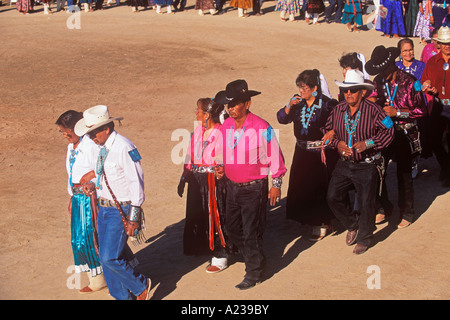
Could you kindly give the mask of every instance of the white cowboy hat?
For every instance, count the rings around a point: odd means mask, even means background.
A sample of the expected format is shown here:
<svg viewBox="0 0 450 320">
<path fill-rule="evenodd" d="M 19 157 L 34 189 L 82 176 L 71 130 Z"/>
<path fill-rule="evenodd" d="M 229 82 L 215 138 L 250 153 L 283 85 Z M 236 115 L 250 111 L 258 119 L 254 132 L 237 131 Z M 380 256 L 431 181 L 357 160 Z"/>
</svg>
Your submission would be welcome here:
<svg viewBox="0 0 450 320">
<path fill-rule="evenodd" d="M 336 80 L 335 81 L 336 85 L 341 88 L 360 87 L 371 90 L 375 89 L 373 85 L 369 83 L 366 83 L 364 79 L 364 74 L 360 71 L 355 69 L 351 69 L 346 72 L 346 73 L 344 82 L 340 82 Z"/>
<path fill-rule="evenodd" d="M 440 27 L 438 31 L 438 35 L 437 40 L 439 42 L 446 43 L 450 43 L 450 28 L 447 26 L 443 27 Z"/>
<path fill-rule="evenodd" d="M 124 117 L 110 117 L 109 111 L 107 106 L 103 105 L 97 105 L 86 110 L 83 114 L 83 118 L 78 121 L 75 126 L 74 131 L 76 135 L 80 137 L 93 130 L 102 126 L 115 120 L 122 120 Z"/>
</svg>

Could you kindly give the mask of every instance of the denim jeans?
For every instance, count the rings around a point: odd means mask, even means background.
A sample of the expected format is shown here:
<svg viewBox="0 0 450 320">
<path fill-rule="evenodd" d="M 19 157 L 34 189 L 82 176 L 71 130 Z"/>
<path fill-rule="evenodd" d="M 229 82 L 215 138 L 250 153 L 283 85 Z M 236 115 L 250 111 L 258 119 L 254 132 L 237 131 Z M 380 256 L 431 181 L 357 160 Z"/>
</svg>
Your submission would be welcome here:
<svg viewBox="0 0 450 320">
<path fill-rule="evenodd" d="M 344 7 L 344 0 L 331 0 L 329 1 L 329 5 L 325 10 L 325 18 L 329 20 L 330 19 L 334 9 L 336 6 L 336 11 L 334 19 L 336 23 L 340 23 L 341 21 L 342 14 Z"/>
<path fill-rule="evenodd" d="M 138 296 L 146 289 L 148 284 L 147 279 L 144 275 L 138 273 L 131 267 L 126 258 L 127 241 L 128 237 L 125 231 L 119 211 L 114 207 L 105 207 L 99 206 L 98 223 L 99 253 L 100 262 L 103 268 L 105 278 L 111 296 L 118 300 L 130 300 L 134 297 L 131 295 Z M 121 207 L 128 216 L 130 205 Z"/>
<path fill-rule="evenodd" d="M 256 183 L 246 186 L 240 186 L 228 181 L 227 189 L 226 212 L 226 230 L 231 241 L 237 247 L 244 257 L 246 269 L 245 279 L 257 281 L 261 280 L 263 270 L 265 263 L 265 257 L 263 251 L 263 235 L 266 225 L 266 210 L 268 195 L 268 182 L 266 178 Z"/>
<path fill-rule="evenodd" d="M 328 189 L 327 200 L 330 208 L 336 217 L 344 226 L 349 232 L 358 229 L 357 243 L 367 246 L 369 246 L 371 242 L 375 228 L 375 222 L 376 208 L 375 208 L 377 188 L 379 179 L 378 172 L 375 164 L 371 163 L 353 163 L 343 160 L 339 160 L 332 174 Z M 360 213 L 359 217 L 350 204 L 348 191 L 355 189 Z"/>
</svg>

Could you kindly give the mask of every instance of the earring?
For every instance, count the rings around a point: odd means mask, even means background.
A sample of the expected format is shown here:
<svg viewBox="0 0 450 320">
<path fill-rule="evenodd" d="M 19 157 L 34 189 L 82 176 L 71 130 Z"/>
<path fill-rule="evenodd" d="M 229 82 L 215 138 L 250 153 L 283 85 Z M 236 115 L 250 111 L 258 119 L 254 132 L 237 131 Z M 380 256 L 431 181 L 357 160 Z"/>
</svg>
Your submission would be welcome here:
<svg viewBox="0 0 450 320">
<path fill-rule="evenodd" d="M 312 94 L 313 97 L 317 97 L 318 93 L 317 91 L 313 91 Z"/>
</svg>

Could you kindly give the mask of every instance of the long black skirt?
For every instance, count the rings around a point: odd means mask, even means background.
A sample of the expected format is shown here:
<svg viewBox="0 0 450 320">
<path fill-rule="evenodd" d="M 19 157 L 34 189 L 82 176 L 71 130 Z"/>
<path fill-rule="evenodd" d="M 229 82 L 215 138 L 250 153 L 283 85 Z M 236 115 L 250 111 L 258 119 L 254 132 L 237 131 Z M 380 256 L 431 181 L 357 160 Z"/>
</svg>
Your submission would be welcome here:
<svg viewBox="0 0 450 320">
<path fill-rule="evenodd" d="M 206 255 L 211 253 L 209 242 L 209 196 L 208 173 L 200 173 L 196 172 L 190 174 L 187 179 L 188 184 L 185 225 L 183 237 L 183 250 L 185 255 Z M 217 206 L 218 210 L 223 234 L 226 245 L 223 248 L 221 240 L 217 233 L 214 233 L 214 248 L 213 255 L 217 258 L 222 258 L 227 257 L 230 252 L 232 246 L 227 237 L 225 227 L 225 216 L 226 188 L 227 180 L 225 176 L 221 180 L 215 179 L 216 195 Z"/>
<path fill-rule="evenodd" d="M 289 185 L 287 197 L 286 210 L 286 217 L 307 225 L 314 226 L 319 226 L 323 224 L 330 225 L 333 215 L 327 204 L 326 197 L 328 185 L 330 179 L 338 158 L 337 152 L 333 149 L 325 149 L 326 161 L 326 166 L 322 163 L 320 151 L 303 149 L 296 145 L 292 165 L 290 171 Z"/>
</svg>

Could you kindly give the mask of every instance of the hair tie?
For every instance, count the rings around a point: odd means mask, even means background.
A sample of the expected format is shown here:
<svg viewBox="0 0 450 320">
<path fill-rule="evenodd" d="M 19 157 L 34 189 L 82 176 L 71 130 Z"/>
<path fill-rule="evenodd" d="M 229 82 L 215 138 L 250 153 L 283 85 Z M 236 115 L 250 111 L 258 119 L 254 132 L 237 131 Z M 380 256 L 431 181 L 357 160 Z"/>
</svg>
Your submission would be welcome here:
<svg viewBox="0 0 450 320">
<path fill-rule="evenodd" d="M 226 111 L 227 110 L 223 109 L 220 114 L 219 116 L 219 120 L 221 124 L 223 124 L 225 120 L 225 117 Z"/>
<path fill-rule="evenodd" d="M 211 113 L 211 110 L 214 103 L 213 104 L 213 100 L 212 99 L 208 106 L 206 111 L 207 113 Z"/>
</svg>

